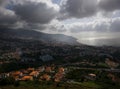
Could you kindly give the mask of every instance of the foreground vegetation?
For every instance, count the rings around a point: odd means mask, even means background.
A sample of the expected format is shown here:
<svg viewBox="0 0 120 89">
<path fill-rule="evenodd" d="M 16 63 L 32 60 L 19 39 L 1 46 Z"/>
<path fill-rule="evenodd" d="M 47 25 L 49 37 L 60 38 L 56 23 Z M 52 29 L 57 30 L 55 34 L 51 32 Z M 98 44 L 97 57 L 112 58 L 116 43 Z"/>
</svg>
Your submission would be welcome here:
<svg viewBox="0 0 120 89">
<path fill-rule="evenodd" d="M 29 82 L 21 82 L 18 84 L 4 86 L 0 86 L 0 89 L 49 89 L 47 88 L 52 89 L 108 89 L 106 88 L 113 89 L 119 89 L 120 87 L 120 85 L 116 84 L 118 85 L 113 84 L 115 85 L 111 85 L 102 83 L 100 84 L 101 83 L 98 84 L 94 82 L 89 82 L 91 81 L 87 82 L 79 83 L 78 82 L 72 83 L 60 83 L 46 82 L 41 82 L 37 83 L 34 81 L 35 82 L 31 81 L 33 82 L 27 81 Z"/>
<path fill-rule="evenodd" d="M 18 84 L 3 86 L 1 86 L 1 89 L 49 89 L 47 88 L 52 89 L 101 89 L 99 86 L 92 83 L 82 83 L 84 84 L 80 83 L 82 84 L 74 83 L 58 83 L 46 82 L 42 82 L 36 83 L 35 81 L 33 82 L 27 81 L 29 82 L 21 82 Z M 96 86 L 91 86 L 94 85 Z"/>
</svg>

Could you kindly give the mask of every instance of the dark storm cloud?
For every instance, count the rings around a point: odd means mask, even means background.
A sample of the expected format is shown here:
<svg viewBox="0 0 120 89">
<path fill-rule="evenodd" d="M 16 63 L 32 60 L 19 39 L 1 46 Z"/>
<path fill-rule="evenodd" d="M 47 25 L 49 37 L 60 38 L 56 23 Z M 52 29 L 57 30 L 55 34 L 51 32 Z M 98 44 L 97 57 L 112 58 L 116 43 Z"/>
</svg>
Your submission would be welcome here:
<svg viewBox="0 0 120 89">
<path fill-rule="evenodd" d="M 99 3 L 98 0 L 62 0 L 59 6 L 54 3 L 54 5 L 51 0 L 0 0 L 0 26 L 4 26 L 9 27 L 14 26 L 14 28 L 21 28 L 28 27 L 31 29 L 38 29 L 42 30 L 47 28 L 50 29 L 55 30 L 59 32 L 64 32 L 64 31 L 72 29 L 71 33 L 72 32 L 76 32 L 75 33 L 86 30 L 88 31 L 91 30 L 97 30 L 101 31 L 101 29 L 105 30 L 108 29 L 112 31 L 119 31 L 120 26 L 119 19 L 114 20 L 111 22 L 106 22 L 100 21 L 95 23 L 87 24 L 87 20 L 85 24 L 80 24 L 74 25 L 72 22 L 72 27 L 70 29 L 68 24 L 67 27 L 64 23 L 64 20 L 68 19 L 71 21 L 72 21 L 71 18 L 75 18 L 79 19 L 86 18 L 94 16 L 98 13 L 103 11 L 107 13 L 112 12 L 113 12 L 116 10 L 120 10 L 120 0 L 99 0 Z M 63 22 L 58 20 L 59 23 L 54 22 L 50 22 L 56 20 L 57 17 L 63 20 Z M 60 6 L 60 10 L 59 12 L 59 8 Z M 112 18 L 107 17 L 110 19 Z M 57 14 L 59 13 L 60 15 Z M 93 20 L 94 22 L 94 17 Z M 118 15 L 117 17 L 119 17 Z M 61 23 L 63 24 L 60 24 Z"/>
<path fill-rule="evenodd" d="M 1 4 L 3 1 L 4 0 L 0 0 L 0 6 Z"/>
<path fill-rule="evenodd" d="M 89 17 L 94 16 L 98 13 L 101 12 L 104 17 L 106 15 L 111 13 L 108 12 L 113 12 L 117 10 L 120 10 L 120 0 L 62 0 L 61 5 L 60 12 L 61 14 L 59 18 L 65 20 L 63 19 L 78 18 L 85 18 Z"/>
<path fill-rule="evenodd" d="M 39 2 L 35 3 L 37 2 L 26 1 L 25 3 L 21 4 L 15 5 L 13 10 L 14 10 L 17 15 L 22 19 L 28 22 L 29 24 L 29 22 L 32 23 L 38 23 L 43 24 L 48 23 L 57 15 L 57 11 L 52 7 L 47 6 L 47 4 L 45 3 Z"/>
<path fill-rule="evenodd" d="M 9 9 L 6 9 L 4 6 L 7 2 L 8 4 L 7 0 L 3 0 L 5 1 L 1 0 L 0 5 L 0 28 L 5 27 L 10 27 L 14 24 L 15 24 L 17 20 L 18 22 L 18 19 L 15 13 L 13 13 L 15 12 Z"/>
<path fill-rule="evenodd" d="M 120 10 L 120 0 L 100 0 L 99 5 L 101 9 L 107 11 L 111 11 Z"/>
<path fill-rule="evenodd" d="M 47 24 L 55 18 L 56 18 L 57 14 L 58 14 L 59 8 L 58 6 L 54 4 L 49 0 L 44 1 L 40 0 L 39 1 L 37 0 L 18 0 L 20 1 L 16 0 L 0 0 L 0 26 L 4 26 L 9 27 L 15 26 L 12 28 L 24 27 L 22 26 L 27 27 L 28 27 L 32 29 L 45 29 L 45 25 L 43 24 Z"/>
<path fill-rule="evenodd" d="M 1 6 L 4 2 L 5 4 L 7 0 L 0 0 L 0 4 Z"/>
<path fill-rule="evenodd" d="M 5 8 L 0 8 L 0 24 L 8 24 L 6 23 L 11 24 L 12 24 L 16 22 L 17 20 L 17 18 L 15 14 L 13 14 L 15 13 L 10 10 L 4 9 Z"/>
<path fill-rule="evenodd" d="M 62 13 L 62 17 L 60 17 L 64 19 L 65 18 L 73 18 L 71 17 L 75 18 L 73 17 L 77 18 L 81 18 L 88 17 L 92 16 L 96 14 L 97 8 L 96 9 L 97 5 L 97 0 L 63 0 L 61 4 L 61 11 L 60 12 Z"/>
</svg>

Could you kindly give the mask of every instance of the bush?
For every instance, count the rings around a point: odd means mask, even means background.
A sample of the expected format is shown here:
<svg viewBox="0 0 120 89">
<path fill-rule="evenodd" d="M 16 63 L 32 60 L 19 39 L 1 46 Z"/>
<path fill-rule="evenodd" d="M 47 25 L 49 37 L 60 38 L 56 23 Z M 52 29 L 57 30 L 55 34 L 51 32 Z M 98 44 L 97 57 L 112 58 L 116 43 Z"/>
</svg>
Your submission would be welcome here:
<svg viewBox="0 0 120 89">
<path fill-rule="evenodd" d="M 2 79 L 1 78 L 0 83 L 1 86 L 7 85 L 11 85 L 14 84 L 15 80 L 11 77 L 6 78 Z"/>
</svg>

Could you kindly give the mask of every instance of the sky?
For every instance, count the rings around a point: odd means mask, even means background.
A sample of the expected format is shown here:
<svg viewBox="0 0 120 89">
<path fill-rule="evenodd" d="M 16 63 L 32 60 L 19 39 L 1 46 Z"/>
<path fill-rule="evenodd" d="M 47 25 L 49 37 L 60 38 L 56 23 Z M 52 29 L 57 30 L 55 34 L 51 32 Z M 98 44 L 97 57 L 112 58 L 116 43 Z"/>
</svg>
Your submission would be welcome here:
<svg viewBox="0 0 120 89">
<path fill-rule="evenodd" d="M 78 39 L 79 42 L 82 43 L 92 45 L 116 45 L 120 46 L 120 19 L 120 0 L 0 0 L 0 26 L 0 30 L 4 30 L 1 28 L 5 27 L 6 28 L 19 29 L 23 28 L 32 30 L 36 30 L 42 32 L 53 34 L 63 34 L 72 36 Z"/>
</svg>

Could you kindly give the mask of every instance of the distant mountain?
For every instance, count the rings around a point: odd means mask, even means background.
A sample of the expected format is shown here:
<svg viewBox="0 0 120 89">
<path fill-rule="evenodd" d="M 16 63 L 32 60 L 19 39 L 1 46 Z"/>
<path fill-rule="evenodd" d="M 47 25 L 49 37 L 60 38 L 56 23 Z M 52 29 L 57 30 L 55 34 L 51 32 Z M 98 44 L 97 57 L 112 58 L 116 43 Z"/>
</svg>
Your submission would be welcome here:
<svg viewBox="0 0 120 89">
<path fill-rule="evenodd" d="M 19 30 L 12 29 L 8 29 L 2 28 L 4 29 L 0 29 L 0 38 L 12 38 L 27 39 L 38 40 L 48 43 L 60 43 L 73 45 L 80 44 L 76 41 L 78 40 L 72 37 L 73 36 L 68 36 L 61 34 L 49 34 L 36 31 L 32 30 L 18 29 Z"/>
</svg>

